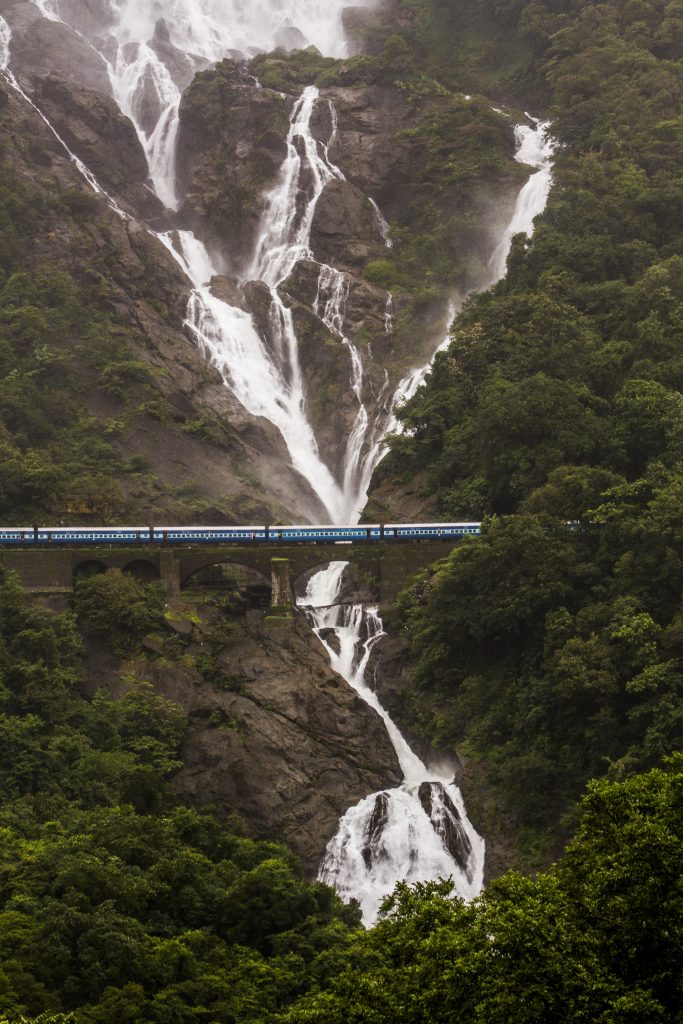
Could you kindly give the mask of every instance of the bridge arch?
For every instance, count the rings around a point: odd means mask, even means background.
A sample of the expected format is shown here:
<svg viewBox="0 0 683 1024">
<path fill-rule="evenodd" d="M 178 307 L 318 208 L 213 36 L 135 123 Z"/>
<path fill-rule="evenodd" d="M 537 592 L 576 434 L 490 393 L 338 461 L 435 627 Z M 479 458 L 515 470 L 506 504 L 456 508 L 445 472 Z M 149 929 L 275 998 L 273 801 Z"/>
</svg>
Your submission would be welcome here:
<svg viewBox="0 0 683 1024">
<path fill-rule="evenodd" d="M 88 558 L 74 565 L 73 570 L 73 579 L 74 583 L 78 580 L 83 579 L 87 579 L 93 576 L 102 574 L 108 571 L 108 566 L 101 560 L 92 558 Z"/>
<path fill-rule="evenodd" d="M 138 581 L 144 583 L 148 583 L 160 580 L 160 573 L 158 565 L 148 559 L 143 559 L 139 558 L 131 561 L 123 566 L 123 572 L 133 576 Z"/>
<path fill-rule="evenodd" d="M 202 565 L 193 567 L 190 572 L 181 577 L 181 592 L 188 594 L 228 595 L 238 593 L 253 607 L 266 607 L 270 604 L 272 587 L 271 579 L 255 567 L 232 559 L 220 560 L 214 558 Z"/>
</svg>

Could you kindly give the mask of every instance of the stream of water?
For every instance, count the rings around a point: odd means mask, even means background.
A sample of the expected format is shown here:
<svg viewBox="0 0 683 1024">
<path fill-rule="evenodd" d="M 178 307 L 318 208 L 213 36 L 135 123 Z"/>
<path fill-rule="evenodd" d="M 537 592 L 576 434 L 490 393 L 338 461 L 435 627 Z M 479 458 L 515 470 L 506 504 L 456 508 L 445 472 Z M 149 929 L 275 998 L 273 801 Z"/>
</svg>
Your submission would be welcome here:
<svg viewBox="0 0 683 1024">
<path fill-rule="evenodd" d="M 388 378 L 375 406 L 381 411 L 372 419 L 364 401 L 364 368 L 359 351 L 344 331 L 348 283 L 341 271 L 320 262 L 314 312 L 349 353 L 349 390 L 358 406 L 340 475 L 336 477 L 321 455 L 307 414 L 298 343 L 292 313 L 278 291 L 300 259 L 315 260 L 309 243 L 316 205 L 326 184 L 344 177 L 328 156 L 336 131 L 336 113 L 330 103 L 332 130 L 327 145 L 315 140 L 310 124 L 320 98 L 316 87 L 306 88 L 292 109 L 286 156 L 277 181 L 268 196 L 249 278 L 263 282 L 270 294 L 271 345 L 265 345 L 249 314 L 218 299 L 210 290 L 210 279 L 220 271 L 202 241 L 186 230 L 156 235 L 193 283 L 186 324 L 222 374 L 226 384 L 249 413 L 267 418 L 283 434 L 293 465 L 315 490 L 332 523 L 357 522 L 365 502 L 371 477 L 384 452 L 383 434 L 398 427 L 392 409 L 415 393 L 429 367 L 414 369 L 390 396 Z M 477 894 L 483 884 L 484 842 L 469 822 L 460 792 L 451 779 L 428 767 L 416 756 L 367 683 L 366 671 L 373 647 L 382 639 L 384 629 L 376 607 L 342 606 L 340 596 L 346 562 L 335 562 L 312 578 L 301 601 L 334 666 L 383 720 L 405 777 L 401 787 L 369 795 L 344 815 L 325 855 L 320 874 L 346 898 L 358 898 L 367 924 L 375 921 L 381 901 L 401 878 L 414 881 L 452 876 L 458 893 L 467 899 Z M 104 0 L 100 33 L 82 35 L 106 62 L 114 98 L 134 124 L 144 148 L 156 193 L 169 208 L 176 209 L 175 151 L 180 97 L 194 72 L 233 50 L 248 53 L 302 33 L 325 53 L 338 56 L 344 49 L 338 20 L 347 0 L 187 0 L 158 0 L 142 6 L 133 0 Z M 516 127 L 517 159 L 538 169 L 520 192 L 513 216 L 491 258 L 491 283 L 502 276 L 513 234 L 533 231 L 533 220 L 544 208 L 550 184 L 552 151 L 541 123 Z M 93 190 L 103 194 L 118 215 L 126 216 L 27 96 L 10 69 L 11 31 L 0 17 L 0 73 L 46 123 Z M 47 18 L 69 21 L 58 0 L 36 0 Z M 372 199 L 379 235 L 391 246 L 389 227 Z M 393 301 L 387 295 L 385 329 L 393 331 Z M 329 630 L 336 634 L 338 648 L 329 642 Z"/>
<path fill-rule="evenodd" d="M 382 717 L 405 779 L 400 787 L 369 795 L 345 814 L 334 838 L 329 842 L 319 878 L 334 886 L 344 899 L 358 899 L 366 926 L 375 922 L 382 901 L 400 880 L 413 882 L 452 877 L 459 895 L 470 899 L 482 890 L 485 844 L 468 820 L 461 794 L 451 777 L 431 770 L 419 759 L 367 683 L 366 674 L 372 650 L 385 633 L 377 607 L 340 604 L 339 595 L 347 563 L 339 561 L 312 576 L 301 602 L 315 630 L 328 652 L 333 668 L 348 680 L 359 696 Z M 334 630 L 336 645 L 329 642 L 329 630 Z"/>
</svg>

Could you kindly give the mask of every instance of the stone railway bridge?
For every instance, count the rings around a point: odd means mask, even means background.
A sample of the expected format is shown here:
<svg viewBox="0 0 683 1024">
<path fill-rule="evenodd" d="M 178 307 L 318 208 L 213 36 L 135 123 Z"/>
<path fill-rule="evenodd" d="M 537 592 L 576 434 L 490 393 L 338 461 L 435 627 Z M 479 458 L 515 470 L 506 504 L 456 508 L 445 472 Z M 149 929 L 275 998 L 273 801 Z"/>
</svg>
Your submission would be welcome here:
<svg viewBox="0 0 683 1024">
<path fill-rule="evenodd" d="M 179 601 L 184 587 L 196 573 L 211 566 L 233 565 L 257 571 L 272 588 L 272 606 L 277 607 L 291 605 L 298 581 L 313 570 L 334 561 L 346 561 L 356 566 L 374 580 L 381 608 L 388 608 L 410 575 L 443 557 L 460 541 L 453 539 L 445 541 L 377 542 L 345 544 L 317 544 L 191 545 L 104 547 L 97 546 L 0 549 L 0 570 L 16 572 L 27 592 L 37 596 L 67 599 L 73 593 L 74 579 L 86 570 L 118 568 L 146 579 L 161 579 L 170 603 Z"/>
</svg>

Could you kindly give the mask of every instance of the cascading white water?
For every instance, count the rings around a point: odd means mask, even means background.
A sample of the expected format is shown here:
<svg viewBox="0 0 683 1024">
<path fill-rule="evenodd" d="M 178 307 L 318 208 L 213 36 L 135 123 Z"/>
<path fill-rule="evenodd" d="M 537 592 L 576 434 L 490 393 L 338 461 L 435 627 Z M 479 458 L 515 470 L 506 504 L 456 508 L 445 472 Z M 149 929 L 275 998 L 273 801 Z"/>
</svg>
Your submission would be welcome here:
<svg viewBox="0 0 683 1024">
<path fill-rule="evenodd" d="M 266 210 L 252 267 L 247 276 L 252 279 L 260 280 L 273 288 L 284 282 L 301 258 L 312 258 L 310 247 L 311 230 L 317 204 L 324 187 L 334 179 L 343 180 L 342 172 L 329 160 L 328 147 L 320 147 L 311 130 L 311 120 L 320 94 L 316 86 L 308 86 L 293 108 L 287 140 L 287 154 L 277 183 L 267 197 Z M 307 190 L 302 189 L 302 172 L 305 168 L 308 172 L 312 181 Z M 306 197 L 302 212 L 297 201 L 303 190 Z"/>
<path fill-rule="evenodd" d="M 378 205 L 374 199 L 370 198 L 370 203 L 373 208 L 376 228 L 386 247 L 392 250 L 393 246 L 393 241 L 390 234 L 390 227 L 386 219 L 382 213 Z"/>
<path fill-rule="evenodd" d="M 517 145 L 515 160 L 538 169 L 529 178 L 518 195 L 512 217 L 506 228 L 489 262 L 488 288 L 505 276 L 507 259 L 514 234 L 526 233 L 530 238 L 533 234 L 535 218 L 541 214 L 545 208 L 551 186 L 554 148 L 552 141 L 547 132 L 550 123 L 531 118 L 534 126 L 518 125 L 514 128 Z M 399 384 L 392 403 L 392 413 L 387 422 L 386 431 L 396 432 L 402 429 L 394 411 L 413 397 L 429 372 L 431 362 L 410 372 Z M 449 333 L 436 351 L 446 350 L 450 343 L 450 336 Z M 458 309 L 452 305 L 447 319 L 450 325 Z"/>
<path fill-rule="evenodd" d="M 4 71 L 8 71 L 10 60 L 10 54 L 11 32 L 9 25 L 0 15 L 0 69 Z"/>
<path fill-rule="evenodd" d="M 489 264 L 492 284 L 504 276 L 506 269 L 506 263 L 513 236 L 519 233 L 533 234 L 533 225 L 535 217 L 544 210 L 551 185 L 554 146 L 547 132 L 550 123 L 531 119 L 534 126 L 521 125 L 515 126 L 515 136 L 517 143 L 515 158 L 518 162 L 537 168 L 528 180 L 519 193 L 512 218 L 505 230 L 499 244 L 495 250 Z"/>
<path fill-rule="evenodd" d="M 411 749 L 364 679 L 372 648 L 384 631 L 376 609 L 341 605 L 340 593 L 345 563 L 338 562 L 312 577 L 302 602 L 330 657 L 333 666 L 383 718 L 405 776 L 401 789 L 372 794 L 347 811 L 328 846 L 319 877 L 333 885 L 345 899 L 358 899 L 367 926 L 375 922 L 382 901 L 399 880 L 422 881 L 452 876 L 457 892 L 466 899 L 478 894 L 483 884 L 485 844 L 468 820 L 460 791 L 452 781 L 430 772 Z M 546 124 L 536 123 L 536 128 L 516 128 L 518 160 L 540 168 L 521 190 L 512 219 L 491 262 L 491 285 L 503 275 L 513 235 L 520 231 L 532 235 L 535 217 L 544 210 L 549 190 L 552 167 L 552 148 L 545 134 Z M 413 396 L 429 371 L 429 364 L 408 374 L 397 388 L 384 429 L 401 430 L 394 410 Z M 380 437 L 371 453 L 376 466 L 386 449 Z M 329 628 L 333 628 L 340 648 L 338 653 L 327 641 Z M 445 349 L 451 340 L 447 336 L 438 348 Z M 453 305 L 448 317 L 450 323 L 457 312 Z"/>
<path fill-rule="evenodd" d="M 348 281 L 343 273 L 335 268 L 323 264 L 320 268 L 316 298 L 313 307 L 315 313 L 331 333 L 337 336 L 349 352 L 351 360 L 351 388 L 358 403 L 358 411 L 347 443 L 343 472 L 343 492 L 347 498 L 345 517 L 347 522 L 356 521 L 362 510 L 376 463 L 372 461 L 377 424 L 371 426 L 368 411 L 363 399 L 364 371 L 362 359 L 357 347 L 344 333 L 345 307 L 349 291 Z M 368 451 L 364 454 L 364 448 L 370 440 Z"/>
<path fill-rule="evenodd" d="M 393 332 L 394 327 L 393 320 L 393 313 L 394 309 L 393 304 L 393 295 L 389 292 L 385 308 L 384 321 L 385 333 L 389 334 Z"/>
<path fill-rule="evenodd" d="M 343 324 L 344 281 L 340 274 L 334 278 L 334 289 L 319 312 L 324 322 L 340 336 L 350 353 L 352 387 L 359 401 L 359 410 L 350 439 L 341 483 L 337 481 L 320 456 L 314 433 L 306 414 L 304 386 L 292 313 L 278 292 L 300 258 L 311 258 L 310 237 L 316 205 L 325 185 L 342 174 L 330 161 L 326 147 L 321 147 L 313 137 L 310 124 L 318 99 L 318 89 L 312 86 L 305 89 L 292 112 L 287 143 L 287 155 L 276 184 L 268 196 L 255 256 L 248 277 L 262 281 L 270 290 L 272 356 L 247 315 L 216 299 L 207 288 L 197 287 L 188 309 L 188 322 L 241 403 L 253 414 L 266 416 L 282 432 L 295 468 L 305 477 L 326 508 L 332 522 L 345 522 L 359 506 L 359 488 L 353 487 L 369 418 L 362 402 L 362 364 L 354 345 L 336 327 Z M 185 251 L 184 259 L 190 262 L 198 256 Z M 360 493 L 368 488 L 362 475 Z M 307 199 L 303 205 L 298 200 L 303 191 Z M 309 187 L 304 192 L 304 177 Z"/>
<path fill-rule="evenodd" d="M 211 295 L 205 285 L 219 267 L 208 266 L 205 246 L 183 243 L 181 264 L 198 288 L 188 307 L 188 322 L 199 342 L 216 363 L 235 395 L 250 413 L 268 418 L 283 434 L 294 466 L 312 486 L 333 522 L 348 520 L 364 506 L 372 474 L 384 453 L 383 435 L 397 426 L 392 408 L 415 391 L 429 367 L 414 370 L 398 385 L 392 402 L 387 402 L 371 420 L 360 395 L 363 387 L 361 355 L 341 333 L 350 355 L 350 385 L 359 398 L 359 409 L 351 428 L 346 457 L 337 480 L 322 458 L 306 411 L 304 387 L 292 314 L 277 290 L 301 257 L 310 257 L 310 231 L 318 198 L 327 182 L 344 177 L 329 157 L 329 148 L 337 135 L 336 112 L 330 103 L 332 130 L 327 146 L 316 141 L 309 126 L 319 96 L 312 87 L 299 98 L 291 119 L 287 155 L 279 181 L 267 199 L 267 210 L 250 277 L 266 282 L 271 291 L 271 345 L 266 347 L 248 316 Z M 142 7 L 133 0 L 103 0 L 99 35 L 88 29 L 90 43 L 106 61 L 114 94 L 122 109 L 132 118 L 146 152 L 156 191 L 167 205 L 176 207 L 175 144 L 180 88 L 196 69 L 232 50 L 275 44 L 282 29 L 305 25 L 305 34 L 326 53 L 340 53 L 339 13 L 345 4 L 315 0 L 261 1 L 244 6 L 239 0 L 164 0 Z M 541 169 L 522 190 L 515 216 L 494 256 L 495 274 L 501 274 L 513 231 L 524 230 L 529 214 L 546 195 L 549 170 L 539 131 L 522 125 L 517 131 L 519 160 L 536 162 Z M 73 21 L 75 7 L 58 0 L 36 0 L 49 17 Z M 371 200 L 380 237 L 391 246 L 388 225 L 375 201 Z M 391 298 L 385 313 L 385 330 L 392 332 Z M 305 182 L 307 192 L 303 211 L 297 201 Z M 180 248 L 171 244 L 170 249 L 178 259 Z M 264 371 L 257 380 L 252 366 Z M 159 19 L 163 19 L 162 39 L 159 34 Z"/>
<path fill-rule="evenodd" d="M 358 351 L 344 335 L 344 307 L 348 286 L 337 270 L 321 267 L 317 310 L 323 321 L 350 348 L 350 386 L 360 404 L 340 485 L 320 457 L 314 433 L 306 417 L 297 343 L 291 314 L 277 291 L 302 255 L 310 257 L 310 230 L 318 197 L 327 181 L 343 176 L 330 160 L 329 149 L 336 132 L 336 113 L 331 106 L 332 134 L 327 146 L 316 142 L 309 126 L 318 96 L 307 89 L 295 106 L 288 141 L 288 155 L 277 186 L 270 195 L 254 264 L 256 275 L 270 288 L 276 328 L 273 337 L 276 360 L 259 336 L 249 315 L 213 297 L 207 285 L 217 270 L 204 245 L 187 231 L 158 236 L 192 281 L 195 288 L 188 309 L 188 323 L 245 409 L 274 422 L 287 442 L 293 464 L 317 491 L 333 522 L 356 521 L 366 497 L 371 475 L 384 452 L 383 433 L 394 424 L 390 408 L 370 425 L 363 401 L 363 366 Z M 484 846 L 467 819 L 458 788 L 421 764 L 366 684 L 364 676 L 372 648 L 383 634 L 377 609 L 339 608 L 339 589 L 343 567 L 337 564 L 312 579 L 304 602 L 319 609 L 308 611 L 317 629 L 334 628 L 341 644 L 340 654 L 328 647 L 333 664 L 383 717 L 406 778 L 401 788 L 367 797 L 345 815 L 328 849 L 321 874 L 345 895 L 360 898 L 366 921 L 374 920 L 379 903 L 398 879 L 418 880 L 452 875 L 462 896 L 473 896 L 482 885 Z M 158 194 L 170 207 L 175 205 L 175 137 L 180 86 L 153 45 L 156 18 L 164 17 L 171 45 L 186 55 L 192 70 L 225 54 L 227 33 L 234 48 L 248 48 L 248 42 L 238 43 L 238 30 L 253 31 L 259 43 L 284 20 L 283 4 L 264 1 L 245 6 L 238 0 L 163 0 L 140 8 L 131 0 L 104 0 L 106 33 L 115 40 L 111 51 L 96 37 L 89 40 L 107 62 L 114 95 L 137 127 Z M 518 159 L 540 167 L 521 192 L 515 214 L 492 260 L 492 280 L 502 275 L 513 233 L 532 230 L 533 220 L 545 204 L 549 184 L 551 149 L 538 159 L 543 125 L 518 130 Z M 333 38 L 338 41 L 337 21 L 345 0 L 290 0 L 286 9 L 304 14 L 310 39 L 317 27 L 334 25 Z M 8 68 L 10 33 L 0 18 L 0 65 L 8 82 L 28 100 Z M 427 366 L 408 375 L 396 391 L 393 404 L 412 396 L 427 371 Z M 49 16 L 61 20 L 60 0 L 36 0 Z M 374 203 L 380 235 L 391 246 L 387 223 Z M 87 168 L 69 153 L 93 189 L 103 191 Z M 390 296 L 384 324 L 392 327 Z M 306 180 L 306 204 L 296 203 Z M 322 44 L 321 49 L 335 53 L 335 46 Z"/>
<path fill-rule="evenodd" d="M 75 7 L 56 0 L 36 0 L 46 17 L 62 21 L 85 38 L 107 64 L 113 94 L 122 111 L 133 120 L 146 152 L 151 178 L 160 199 L 171 209 L 177 208 L 175 173 L 175 146 L 178 128 L 178 112 L 182 89 L 190 82 L 193 73 L 233 53 L 248 56 L 283 45 L 287 48 L 315 45 L 325 55 L 342 56 L 346 48 L 340 22 L 345 0 L 289 0 L 286 4 L 273 0 L 158 0 L 141 4 L 140 0 L 102 0 L 98 30 L 77 23 Z"/>
<path fill-rule="evenodd" d="M 174 232 L 157 236 L 178 261 L 194 285 L 187 312 L 187 324 L 203 349 L 222 374 L 226 384 L 245 408 L 255 416 L 263 416 L 278 427 L 287 444 L 294 468 L 309 480 L 335 522 L 341 521 L 343 514 L 343 497 L 341 489 L 320 457 L 313 431 L 304 413 L 303 387 L 295 347 L 282 363 L 275 362 L 257 331 L 249 314 L 220 300 L 211 293 L 208 283 L 217 271 L 204 245 L 189 232 Z M 284 336 L 295 339 L 290 311 L 281 305 L 288 329 L 283 331 Z"/>
<path fill-rule="evenodd" d="M 377 608 L 340 604 L 340 590 L 347 563 L 337 561 L 311 578 L 301 603 L 328 652 L 333 667 L 348 680 L 360 697 L 382 717 L 405 779 L 401 787 L 370 795 L 344 814 L 335 837 L 330 841 L 320 871 L 320 878 L 334 886 L 344 899 L 358 899 L 366 926 L 375 922 L 382 901 L 400 880 L 414 882 L 453 877 L 458 894 L 470 899 L 482 890 L 484 863 L 484 843 L 468 820 L 460 792 L 451 779 L 428 769 L 412 750 L 374 692 L 366 685 L 365 674 L 372 649 L 384 634 Z M 338 651 L 325 639 L 333 628 L 339 647 Z"/>
</svg>

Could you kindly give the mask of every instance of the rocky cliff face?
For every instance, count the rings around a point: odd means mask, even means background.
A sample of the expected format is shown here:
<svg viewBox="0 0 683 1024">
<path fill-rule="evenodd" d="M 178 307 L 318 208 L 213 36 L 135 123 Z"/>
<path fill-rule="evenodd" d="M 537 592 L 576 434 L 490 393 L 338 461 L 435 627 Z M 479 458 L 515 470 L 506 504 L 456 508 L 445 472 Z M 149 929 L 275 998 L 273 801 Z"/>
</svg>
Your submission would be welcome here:
<svg viewBox="0 0 683 1024">
<path fill-rule="evenodd" d="M 209 609 L 200 609 L 201 622 L 183 642 L 182 657 L 172 661 L 151 651 L 148 656 L 123 665 L 98 647 L 91 647 L 86 669 L 88 678 L 100 681 L 118 695 L 132 676 L 152 681 L 159 692 L 180 704 L 190 717 L 183 752 L 184 765 L 172 784 L 179 796 L 193 804 L 212 807 L 221 815 L 239 814 L 256 836 L 283 840 L 298 853 L 311 877 L 315 875 L 327 843 L 336 830 L 340 815 L 369 792 L 398 784 L 402 775 L 381 719 L 330 668 L 326 653 L 303 619 L 270 627 L 257 612 L 240 621 L 239 637 L 220 643 L 220 628 Z M 206 678 L 206 666 L 210 659 L 213 683 Z M 162 647 L 152 640 L 149 647 Z"/>
<path fill-rule="evenodd" d="M 490 881 L 514 866 L 517 847 L 515 825 L 508 811 L 502 807 L 486 776 L 484 768 L 476 759 L 451 749 L 432 749 L 420 733 L 418 724 L 425 711 L 437 713 L 438 708 L 431 706 L 429 694 L 422 692 L 417 700 L 409 645 L 405 639 L 392 633 L 390 620 L 386 625 L 389 633 L 374 649 L 368 676 L 383 705 L 398 725 L 411 746 L 426 763 L 439 766 L 440 771 L 447 767 L 462 793 L 469 818 L 478 832 L 486 838 L 485 882 Z M 463 836 L 459 828 L 455 833 L 443 836 L 451 852 L 462 851 Z M 420 791 L 420 799 L 425 803 L 432 797 L 430 792 Z"/>
<path fill-rule="evenodd" d="M 350 359 L 341 334 L 355 344 L 364 365 L 363 399 L 373 420 L 386 410 L 400 380 L 410 369 L 427 362 L 445 334 L 451 299 L 483 284 L 499 228 L 509 217 L 524 170 L 513 164 L 512 128 L 488 104 L 441 92 L 418 97 L 396 83 L 322 86 L 312 122 L 315 139 L 341 173 L 324 187 L 316 207 L 310 239 L 312 259 L 302 258 L 278 290 L 295 317 L 309 414 L 327 464 L 339 475 L 357 407 L 350 385 Z M 230 60 L 197 76 L 182 98 L 178 139 L 178 164 L 183 201 L 179 213 L 180 222 L 207 237 L 224 258 L 228 274 L 248 278 L 267 195 L 275 183 L 286 152 L 285 143 L 292 107 L 302 85 L 287 94 L 259 83 L 282 73 L 283 59 L 270 60 L 262 59 L 249 69 Z M 344 291 L 340 319 L 332 330 L 324 315 L 327 296 L 321 289 L 321 264 L 343 273 Z M 255 284 L 245 283 L 238 301 L 251 312 L 267 345 L 273 345 L 267 302 Z M 340 83 L 354 74 L 342 63 L 336 75 Z M 450 177 L 442 169 L 463 162 Z M 480 150 L 491 153 L 481 162 Z"/>
<path fill-rule="evenodd" d="M 169 87 L 181 92 L 175 164 L 179 211 L 164 209 L 148 176 L 148 153 L 161 144 L 160 86 L 136 42 L 121 46 L 113 40 L 115 9 L 74 0 L 58 7 L 64 22 L 48 19 L 30 0 L 1 0 L 0 12 L 11 27 L 11 66 L 26 90 L 65 142 L 142 229 L 138 233 L 172 296 L 169 331 L 176 339 L 183 330 L 183 306 L 190 289 L 157 242 L 143 230 L 190 230 L 207 246 L 221 272 L 213 293 L 251 313 L 267 348 L 273 349 L 273 312 L 249 274 L 266 200 L 281 170 L 293 104 L 306 83 L 318 79 L 320 92 L 311 124 L 316 141 L 339 171 L 324 189 L 316 207 L 310 241 L 312 259 L 301 260 L 280 287 L 280 297 L 291 310 L 298 333 L 306 409 L 323 459 L 340 482 L 343 477 L 347 444 L 363 401 L 370 423 L 384 424 L 396 387 L 407 371 L 426 362 L 445 333 L 450 298 L 482 283 L 498 220 L 506 218 L 523 172 L 513 161 L 511 124 L 484 101 L 452 93 L 397 66 L 325 61 L 310 50 L 286 59 L 284 52 L 247 63 L 243 54 L 205 70 L 206 59 L 178 48 L 165 20 L 158 19 L 145 46 L 160 59 Z M 325 515 L 307 484 L 285 464 L 290 460 L 277 430 L 250 415 L 227 394 L 206 403 L 194 390 L 192 422 L 211 421 L 210 432 L 242 439 L 228 463 L 243 467 L 247 450 L 253 510 L 261 517 L 316 518 Z M 139 62 L 137 129 L 117 106 L 107 61 Z M 320 265 L 329 265 L 344 278 L 344 295 L 331 322 L 327 295 L 320 290 Z M 349 9 L 344 19 L 352 38 L 360 38 L 374 15 Z M 193 388 L 177 381 L 159 390 L 187 395 Z M 354 358 L 361 360 L 363 384 L 353 391 Z M 371 428 L 365 436 L 365 455 L 379 437 Z M 236 489 L 221 470 L 222 489 L 231 497 Z M 156 429 L 151 462 L 162 462 Z M 87 192 L 87 185 L 73 174 L 69 186 Z M 34 114 L 23 110 L 20 118 L 29 122 Z M 310 187 L 302 181 L 301 202 Z"/>
<path fill-rule="evenodd" d="M 148 521 L 153 518 L 207 519 L 212 522 L 276 519 L 287 515 L 296 497 L 302 517 L 316 519 L 323 515 L 316 497 L 293 470 L 281 434 L 269 422 L 251 416 L 231 394 L 183 326 L 191 284 L 153 232 L 170 224 L 170 218 L 150 187 L 145 156 L 134 127 L 105 92 L 96 91 L 53 72 L 52 49 L 32 48 L 38 27 L 55 24 L 36 20 L 33 5 L 20 4 L 0 9 L 14 18 L 13 53 L 33 55 L 17 73 L 27 93 L 63 140 L 63 146 L 36 110 L 5 85 L 0 106 L 0 148 L 7 180 L 21 186 L 42 216 L 22 237 L 23 261 L 16 261 L 16 269 L 42 267 L 65 272 L 106 326 L 106 333 L 124 339 L 130 379 L 115 387 L 101 376 L 111 363 L 121 365 L 121 354 L 97 352 L 98 344 L 84 332 L 104 338 L 105 327 L 85 324 L 80 335 L 54 339 L 66 369 L 58 383 L 46 377 L 46 388 L 72 394 L 71 417 L 89 415 L 103 428 L 116 423 L 107 438 L 121 464 L 135 460 L 135 470 L 114 469 L 121 492 L 112 511 Z M 95 196 L 65 149 L 65 145 L 94 172 L 99 182 L 127 213 L 119 217 L 104 198 Z M 62 47 L 60 34 L 55 46 L 77 72 L 79 53 Z M 62 518 L 66 510 L 60 499 L 51 512 Z M 66 482 L 67 493 L 78 485 Z"/>
<path fill-rule="evenodd" d="M 221 253 L 230 273 L 243 275 L 254 251 L 265 190 L 273 184 L 285 156 L 291 100 L 271 90 L 260 90 L 244 65 L 227 60 L 213 71 L 200 73 L 181 101 L 177 164 L 179 192 L 183 197 L 178 224 L 194 231 Z"/>
</svg>

